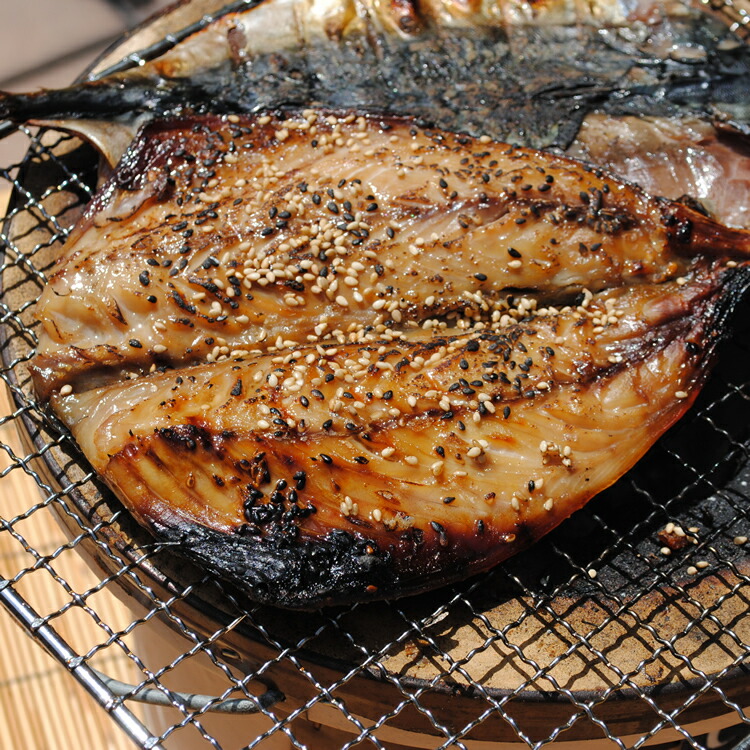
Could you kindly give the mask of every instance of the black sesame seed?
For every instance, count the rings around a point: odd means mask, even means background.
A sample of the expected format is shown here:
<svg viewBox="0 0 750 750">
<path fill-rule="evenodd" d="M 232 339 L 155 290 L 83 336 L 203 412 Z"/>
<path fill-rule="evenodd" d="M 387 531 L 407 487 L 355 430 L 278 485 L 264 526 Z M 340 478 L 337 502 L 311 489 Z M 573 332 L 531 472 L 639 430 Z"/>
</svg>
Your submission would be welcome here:
<svg viewBox="0 0 750 750">
<path fill-rule="evenodd" d="M 307 408 L 309 405 L 309 401 L 306 396 L 301 396 L 299 400 L 303 407 Z"/>
<path fill-rule="evenodd" d="M 328 455 L 321 452 L 320 457 L 323 461 L 325 463 L 329 465 L 333 463 L 333 459 Z"/>
<path fill-rule="evenodd" d="M 329 211 L 335 214 L 339 214 L 339 208 L 337 204 L 333 201 L 331 201 L 327 203 L 327 207 Z"/>
<path fill-rule="evenodd" d="M 480 281 L 485 281 L 488 279 L 487 278 L 486 274 L 482 273 L 476 273 L 475 275 L 474 273 L 474 278 Z"/>
<path fill-rule="evenodd" d="M 324 430 L 330 430 L 333 424 L 333 419 L 329 419 L 324 422 L 322 426 Z"/>
<path fill-rule="evenodd" d="M 150 280 L 149 271 L 144 269 L 139 275 L 139 282 L 145 287 L 149 286 Z"/>
<path fill-rule="evenodd" d="M 442 502 L 445 504 L 449 504 L 455 501 L 455 496 L 448 496 L 443 498 Z"/>
<path fill-rule="evenodd" d="M 505 419 L 509 418 L 511 411 L 511 407 L 506 405 L 503 410 L 503 416 Z"/>
<path fill-rule="evenodd" d="M 142 344 L 139 340 L 135 339 L 131 339 L 128 344 L 133 348 L 142 348 Z"/>
</svg>

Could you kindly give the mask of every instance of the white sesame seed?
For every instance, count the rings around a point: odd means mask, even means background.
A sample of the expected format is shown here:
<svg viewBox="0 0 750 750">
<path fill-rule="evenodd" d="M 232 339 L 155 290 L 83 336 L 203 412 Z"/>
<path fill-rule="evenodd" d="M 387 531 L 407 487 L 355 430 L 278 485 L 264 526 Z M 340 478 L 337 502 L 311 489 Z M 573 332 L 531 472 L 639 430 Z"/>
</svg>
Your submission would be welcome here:
<svg viewBox="0 0 750 750">
<path fill-rule="evenodd" d="M 165 345 L 159 344 L 155 344 L 153 347 L 153 351 L 158 354 L 163 353 L 167 351 L 167 347 Z"/>
<path fill-rule="evenodd" d="M 594 569 L 590 569 L 586 572 L 591 579 L 595 579 L 597 576 L 597 571 Z"/>
<path fill-rule="evenodd" d="M 680 399 L 684 399 L 688 398 L 688 394 L 685 390 L 680 390 L 675 392 L 675 398 Z"/>
<path fill-rule="evenodd" d="M 696 567 L 691 565 L 687 569 L 687 571 L 686 571 L 688 575 L 696 575 L 698 571 Z"/>
<path fill-rule="evenodd" d="M 395 452 L 395 448 L 391 447 L 387 447 L 381 450 L 381 456 L 384 458 L 388 458 L 394 454 Z"/>
<path fill-rule="evenodd" d="M 740 546 L 746 544 L 748 540 L 747 536 L 742 535 L 740 536 L 736 536 L 733 541 L 735 545 Z"/>
<path fill-rule="evenodd" d="M 419 463 L 419 459 L 415 456 L 411 455 L 404 457 L 405 462 L 409 464 L 410 465 L 416 465 Z"/>
<path fill-rule="evenodd" d="M 704 560 L 703 560 L 696 562 L 696 567 L 699 569 L 704 569 L 708 567 L 709 567 L 709 562 Z"/>
<path fill-rule="evenodd" d="M 551 511 L 554 505 L 554 502 L 552 498 L 549 498 L 544 502 L 543 506 L 546 511 Z"/>
<path fill-rule="evenodd" d="M 65 384 L 60 390 L 60 394 L 61 396 L 65 396 L 70 395 L 73 391 L 72 385 L 68 384 Z"/>
<path fill-rule="evenodd" d="M 477 446 L 470 448 L 467 452 L 467 456 L 471 458 L 475 458 L 481 455 L 483 452 L 481 448 Z"/>
<path fill-rule="evenodd" d="M 375 508 L 372 512 L 372 517 L 374 521 L 379 522 L 382 520 L 382 512 L 379 508 Z"/>
<path fill-rule="evenodd" d="M 672 552 L 670 548 L 665 546 L 660 549 L 660 553 L 665 556 L 669 556 L 673 553 Z"/>
</svg>

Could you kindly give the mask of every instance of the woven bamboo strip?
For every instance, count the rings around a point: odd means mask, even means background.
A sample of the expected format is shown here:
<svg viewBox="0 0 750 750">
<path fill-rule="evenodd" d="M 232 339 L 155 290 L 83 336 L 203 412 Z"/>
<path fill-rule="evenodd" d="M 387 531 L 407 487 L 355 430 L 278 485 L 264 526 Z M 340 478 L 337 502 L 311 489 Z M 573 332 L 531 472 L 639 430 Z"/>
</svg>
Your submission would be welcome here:
<svg viewBox="0 0 750 750">
<path fill-rule="evenodd" d="M 52 750 L 56 748 L 78 747 L 82 749 L 129 750 L 133 745 L 85 691 L 36 643 L 22 631 L 7 613 L 0 611 L 0 719 L 3 727 L 1 746 L 30 750 Z M 19 468 L 15 468 L 0 480 L 0 515 L 5 519 L 12 519 L 40 502 L 42 497 L 34 480 Z M 18 586 L 42 615 L 54 612 L 71 598 L 48 571 L 41 570 L 23 576 Z M 48 509 L 38 508 L 25 520 L 13 526 L 36 549 L 47 555 L 67 541 Z M 51 624 L 74 646 L 89 648 L 107 638 L 104 632 L 88 615 L 53 619 Z M 11 578 L 34 563 L 34 558 L 8 533 L 0 532 L 0 574 Z M 75 553 L 66 552 L 51 565 L 78 592 L 84 592 L 97 580 Z M 119 648 L 111 646 L 97 660 L 96 664 L 122 679 L 136 677 L 129 661 Z M 104 622 L 128 622 L 130 618 L 126 608 L 113 595 L 104 593 L 96 596 L 96 612 Z M 22 452 L 12 424 L 0 426 L 0 440 L 11 446 L 19 456 Z M 9 465 L 10 460 L 4 452 L 0 452 L 0 470 Z M 0 413 L 10 412 L 3 392 L 0 403 Z M 141 707 L 131 706 L 138 714 Z"/>
</svg>

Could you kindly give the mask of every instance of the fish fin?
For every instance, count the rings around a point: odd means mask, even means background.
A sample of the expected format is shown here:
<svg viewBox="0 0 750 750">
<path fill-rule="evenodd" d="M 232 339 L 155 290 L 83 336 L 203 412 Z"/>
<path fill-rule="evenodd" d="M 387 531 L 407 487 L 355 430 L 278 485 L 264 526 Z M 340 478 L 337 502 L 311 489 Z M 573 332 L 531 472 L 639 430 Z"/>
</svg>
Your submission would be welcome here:
<svg viewBox="0 0 750 750">
<path fill-rule="evenodd" d="M 108 166 L 114 168 L 134 139 L 140 126 L 139 120 L 91 120 L 87 119 L 67 120 L 40 119 L 29 121 L 33 125 L 47 127 L 73 134 L 90 144 L 99 152 Z M 104 170 L 103 177 L 107 174 L 108 170 Z"/>
</svg>

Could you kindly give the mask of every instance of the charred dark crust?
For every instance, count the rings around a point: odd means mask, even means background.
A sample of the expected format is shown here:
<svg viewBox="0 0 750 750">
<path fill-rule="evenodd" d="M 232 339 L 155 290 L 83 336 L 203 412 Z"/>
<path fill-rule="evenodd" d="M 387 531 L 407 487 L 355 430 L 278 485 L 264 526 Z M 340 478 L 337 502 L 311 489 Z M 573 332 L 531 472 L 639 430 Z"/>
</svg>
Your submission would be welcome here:
<svg viewBox="0 0 750 750">
<path fill-rule="evenodd" d="M 280 535 L 271 535 L 262 538 L 238 534 L 227 534 L 180 520 L 172 524 L 152 520 L 149 524 L 154 534 L 193 562 L 197 562 L 223 579 L 228 580 L 255 601 L 290 609 L 313 609 L 327 605 L 382 598 L 391 593 L 405 594 L 390 554 L 379 550 L 373 542 L 342 530 L 333 530 L 323 538 L 296 540 Z"/>
</svg>

